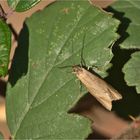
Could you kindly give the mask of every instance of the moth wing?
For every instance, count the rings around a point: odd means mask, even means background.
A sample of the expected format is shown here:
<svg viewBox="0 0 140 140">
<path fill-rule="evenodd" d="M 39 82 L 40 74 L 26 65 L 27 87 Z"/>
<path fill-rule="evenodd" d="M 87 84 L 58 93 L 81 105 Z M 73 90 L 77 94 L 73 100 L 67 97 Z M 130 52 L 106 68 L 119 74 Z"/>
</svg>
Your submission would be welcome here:
<svg viewBox="0 0 140 140">
<path fill-rule="evenodd" d="M 111 110 L 112 106 L 112 101 L 114 100 L 118 100 L 122 98 L 122 96 L 112 87 L 104 81 L 95 75 L 92 74 L 88 71 L 83 68 L 77 67 L 73 67 L 77 70 L 75 70 L 76 75 L 80 81 L 84 84 L 88 91 L 101 103 L 106 109 Z M 91 84 L 94 83 L 94 85 Z"/>
<path fill-rule="evenodd" d="M 112 101 L 114 100 L 118 100 L 122 99 L 122 95 L 110 85 L 109 84 L 107 89 L 110 97 Z"/>
<path fill-rule="evenodd" d="M 112 102 L 113 100 L 117 100 L 122 99 L 122 98 L 121 94 L 117 93 L 119 92 L 113 88 L 109 85 L 109 89 L 108 87 L 107 90 L 103 95 L 105 95 L 99 98 L 96 98 L 105 108 L 111 111 L 112 107 Z"/>
<path fill-rule="evenodd" d="M 107 109 L 111 111 L 112 107 L 112 100 L 113 100 L 110 96 L 110 94 L 113 94 L 111 93 L 107 90 L 101 90 L 100 92 L 94 89 L 94 88 L 91 90 L 88 91 L 103 105 L 106 109 Z"/>
<path fill-rule="evenodd" d="M 111 88 L 107 88 L 107 90 L 103 92 L 104 93 L 99 95 L 101 96 L 94 96 L 105 108 L 111 111 L 112 107 L 112 101 L 114 100 L 118 100 L 122 98 L 122 96 L 117 92 L 118 91 L 114 89 L 110 87 Z"/>
<path fill-rule="evenodd" d="M 90 84 L 86 85 L 85 85 L 90 93 L 102 104 L 105 108 L 111 111 L 112 105 L 112 101 L 115 100 L 114 96 L 111 94 L 113 94 L 109 87 L 107 86 L 104 87 L 106 88 L 100 88 L 98 87 L 94 88 L 96 87 Z"/>
<path fill-rule="evenodd" d="M 112 102 L 109 98 L 103 97 L 99 97 L 101 98 L 96 98 L 107 110 L 111 111 L 112 107 Z"/>
</svg>

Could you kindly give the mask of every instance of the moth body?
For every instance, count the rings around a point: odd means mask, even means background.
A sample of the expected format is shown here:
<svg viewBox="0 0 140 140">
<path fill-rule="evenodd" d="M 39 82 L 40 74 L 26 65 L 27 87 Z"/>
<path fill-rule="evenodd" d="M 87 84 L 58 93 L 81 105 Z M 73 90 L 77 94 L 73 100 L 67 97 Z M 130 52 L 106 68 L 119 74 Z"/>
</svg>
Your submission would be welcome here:
<svg viewBox="0 0 140 140">
<path fill-rule="evenodd" d="M 122 98 L 122 97 L 120 93 L 111 86 L 108 84 L 102 79 L 83 68 L 78 66 L 73 66 L 73 71 L 77 77 L 87 89 L 105 108 L 109 110 L 111 110 L 112 106 L 112 101 L 117 100 L 123 99 Z"/>
</svg>

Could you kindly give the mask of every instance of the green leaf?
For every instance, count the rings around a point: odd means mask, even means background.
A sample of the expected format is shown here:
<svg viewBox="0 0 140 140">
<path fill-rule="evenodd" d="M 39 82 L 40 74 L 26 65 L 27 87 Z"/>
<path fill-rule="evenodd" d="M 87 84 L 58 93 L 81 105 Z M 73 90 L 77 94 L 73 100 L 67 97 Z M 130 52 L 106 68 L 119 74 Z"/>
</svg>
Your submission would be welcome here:
<svg viewBox="0 0 140 140">
<path fill-rule="evenodd" d="M 4 138 L 2 134 L 1 133 L 0 131 L 0 140 L 4 140 Z"/>
<path fill-rule="evenodd" d="M 132 54 L 132 58 L 127 62 L 129 63 L 126 63 L 123 69 L 123 71 L 125 74 L 125 79 L 128 85 L 131 86 L 136 86 L 136 89 L 139 94 L 140 92 L 140 87 L 139 82 L 140 84 L 140 79 L 139 74 L 140 76 L 140 70 L 139 72 L 140 64 L 139 66 L 140 62 L 140 52 L 136 52 Z"/>
<path fill-rule="evenodd" d="M 19 47 L 17 49 L 12 67 L 7 90 L 7 110 L 7 120 L 13 139 L 66 139 L 85 139 L 91 131 L 89 121 L 81 116 L 66 113 L 76 103 L 83 94 L 80 94 L 79 87 L 79 82 L 75 81 L 76 77 L 72 72 L 72 65 L 81 64 L 81 52 L 83 58 L 88 66 L 96 65 L 97 66 L 101 66 L 104 72 L 112 57 L 110 46 L 119 36 L 115 33 L 119 24 L 118 20 L 113 19 L 111 15 L 103 12 L 89 4 L 87 1 L 61 1 L 50 5 L 45 9 L 35 14 L 29 19 L 26 21 L 27 27 L 25 26 L 20 35 Z"/>
<path fill-rule="evenodd" d="M 11 46 L 11 32 L 8 26 L 5 22 L 6 21 L 0 20 L 0 76 L 4 76 L 6 75 L 8 70 L 9 58 Z"/>
<path fill-rule="evenodd" d="M 140 47 L 140 33 L 139 35 L 140 29 L 140 20 L 139 15 L 140 11 L 139 4 L 140 6 L 140 1 L 122 0 L 124 1 L 118 0 L 112 6 L 112 8 L 116 10 L 121 18 L 122 13 L 123 15 L 122 19 L 127 19 L 124 21 L 122 21 L 122 30 L 126 29 L 125 32 L 125 33 L 121 34 L 122 38 L 124 37 L 122 36 L 126 36 L 122 43 L 120 44 L 121 48 L 128 49 L 139 49 Z M 140 57 L 137 56 L 139 56 L 139 52 L 137 53 L 132 54 L 132 58 L 124 65 L 123 71 L 125 75 L 125 79 L 126 83 L 130 86 L 136 86 L 136 89 L 138 93 L 140 93 L 139 80 L 139 76 L 137 76 L 139 73 L 139 67 Z M 126 32 L 129 35 L 124 35 Z"/>
<path fill-rule="evenodd" d="M 42 0 L 7 0 L 8 4 L 11 8 L 17 12 L 24 12 L 24 11 L 28 10 L 33 7 L 41 1 Z"/>
<path fill-rule="evenodd" d="M 125 29 L 127 25 L 128 19 L 130 23 L 129 24 L 127 30 L 126 28 L 126 32 L 128 35 L 124 41 L 120 44 L 121 47 L 127 49 L 140 48 L 140 20 L 139 15 L 140 11 L 139 4 L 140 6 L 140 1 L 134 0 L 135 1 L 129 0 L 117 0 L 111 7 L 122 14 L 123 13 L 125 18 L 127 18 L 127 22 L 124 23 L 124 27 L 123 28 Z"/>
</svg>

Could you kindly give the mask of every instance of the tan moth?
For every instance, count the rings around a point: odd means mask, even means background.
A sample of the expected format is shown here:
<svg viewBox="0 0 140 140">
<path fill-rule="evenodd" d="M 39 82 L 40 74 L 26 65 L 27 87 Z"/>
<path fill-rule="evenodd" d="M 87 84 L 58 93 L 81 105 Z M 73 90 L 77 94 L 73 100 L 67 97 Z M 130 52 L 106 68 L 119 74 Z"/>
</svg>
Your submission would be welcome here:
<svg viewBox="0 0 140 140">
<path fill-rule="evenodd" d="M 105 81 L 94 74 L 93 74 L 84 68 L 76 65 L 77 66 L 73 66 L 73 71 L 77 77 L 87 89 L 105 108 L 111 111 L 112 107 L 112 101 L 117 100 L 123 99 L 122 98 L 121 94 L 110 85 L 107 83 Z"/>
</svg>

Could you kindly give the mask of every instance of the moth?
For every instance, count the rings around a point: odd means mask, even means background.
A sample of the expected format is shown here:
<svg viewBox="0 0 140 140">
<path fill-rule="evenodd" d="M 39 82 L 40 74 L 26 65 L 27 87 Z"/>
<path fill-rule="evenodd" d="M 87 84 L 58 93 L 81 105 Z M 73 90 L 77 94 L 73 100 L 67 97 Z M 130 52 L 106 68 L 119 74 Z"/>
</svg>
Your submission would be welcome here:
<svg viewBox="0 0 140 140">
<path fill-rule="evenodd" d="M 77 77 L 87 89 L 104 107 L 110 111 L 111 111 L 112 107 L 112 101 L 117 100 L 123 99 L 122 98 L 121 94 L 110 85 L 107 83 L 105 81 L 94 74 L 93 74 L 84 68 L 77 65 L 72 67 L 73 71 Z"/>
</svg>

